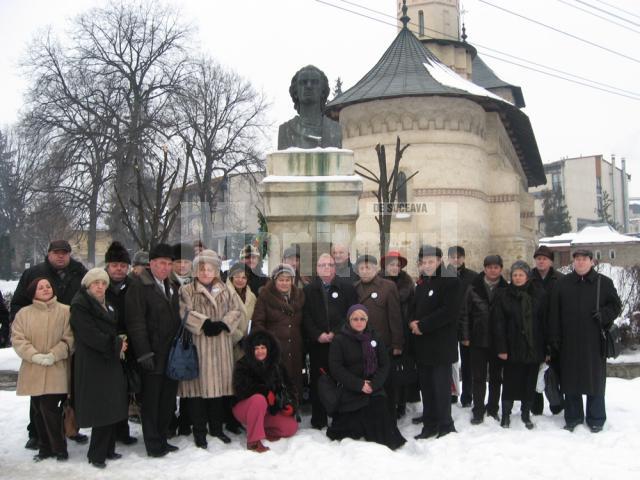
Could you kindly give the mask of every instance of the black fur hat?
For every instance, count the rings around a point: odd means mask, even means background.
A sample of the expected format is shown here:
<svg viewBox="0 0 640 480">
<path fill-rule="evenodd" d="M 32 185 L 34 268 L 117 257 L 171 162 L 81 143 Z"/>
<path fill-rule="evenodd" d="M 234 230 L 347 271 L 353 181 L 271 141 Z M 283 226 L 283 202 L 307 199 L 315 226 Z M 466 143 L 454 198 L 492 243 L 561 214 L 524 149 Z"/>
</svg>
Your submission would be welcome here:
<svg viewBox="0 0 640 480">
<path fill-rule="evenodd" d="M 259 330 L 253 331 L 244 339 L 244 344 L 245 354 L 249 360 L 255 360 L 254 351 L 255 347 L 259 345 L 263 345 L 267 347 L 267 356 L 266 363 L 271 364 L 275 364 L 279 363 L 280 357 L 280 347 L 278 341 L 270 332 L 263 330 Z"/>
<path fill-rule="evenodd" d="M 195 254 L 195 250 L 193 245 L 185 243 L 178 243 L 173 246 L 173 252 L 174 260 L 186 260 L 193 261 Z"/>
<path fill-rule="evenodd" d="M 126 263 L 130 265 L 131 263 L 130 255 L 126 249 L 121 243 L 117 241 L 113 241 L 109 246 L 105 254 L 105 263 L 116 262 Z"/>
</svg>

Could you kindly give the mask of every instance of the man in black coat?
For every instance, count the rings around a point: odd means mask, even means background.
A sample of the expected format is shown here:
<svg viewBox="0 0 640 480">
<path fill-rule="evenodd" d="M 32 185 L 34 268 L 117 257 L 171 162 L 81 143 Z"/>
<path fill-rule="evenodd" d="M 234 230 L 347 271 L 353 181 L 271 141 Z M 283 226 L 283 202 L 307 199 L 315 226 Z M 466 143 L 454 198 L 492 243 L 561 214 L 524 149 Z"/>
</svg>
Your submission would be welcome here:
<svg viewBox="0 0 640 480">
<path fill-rule="evenodd" d="M 117 314 L 117 332 L 119 335 L 123 334 L 127 335 L 125 317 L 126 319 L 125 298 L 130 281 L 128 275 L 131 260 L 128 251 L 120 242 L 114 241 L 109 246 L 105 254 L 105 268 L 110 280 L 105 296 L 107 303 L 113 307 Z M 125 419 L 116 426 L 116 440 L 126 445 L 136 444 L 137 438 L 131 436 L 129 428 L 128 419 Z M 135 354 L 132 349 L 128 349 L 125 354 L 126 362 L 131 363 L 135 363 Z"/>
<path fill-rule="evenodd" d="M 159 244 L 152 248 L 149 255 L 150 265 L 137 277 L 130 277 L 131 281 L 125 297 L 126 327 L 138 362 L 143 369 L 142 380 L 142 420 L 143 436 L 148 456 L 160 457 L 178 449 L 166 441 L 169 424 L 175 408 L 177 389 L 177 381 L 168 378 L 165 373 L 167 360 L 172 341 L 180 326 L 178 285 L 170 282 L 169 277 L 172 270 L 173 250 L 168 244 Z"/>
<path fill-rule="evenodd" d="M 551 294 L 557 283 L 564 275 L 553 268 L 554 257 L 553 253 L 549 247 L 543 245 L 538 247 L 534 253 L 534 258 L 536 267 L 532 269 L 531 276 L 531 282 L 545 291 L 549 300 Z M 542 394 L 536 392 L 531 410 L 531 413 L 535 415 L 542 415 L 544 403 Z M 550 407 L 553 414 L 561 413 L 563 406 L 553 406 Z M 552 362 L 549 367 L 554 369 L 559 378 L 559 366 L 556 362 Z M 549 304 L 547 299 L 547 306 Z"/>
<path fill-rule="evenodd" d="M 478 273 L 473 270 L 467 268 L 465 264 L 466 254 L 465 249 L 461 246 L 456 245 L 448 248 L 448 269 L 450 273 L 455 274 L 460 281 L 460 295 L 461 315 L 463 310 L 462 305 L 465 293 L 473 280 L 477 277 Z M 472 378 L 470 352 L 469 347 L 460 342 L 459 344 L 460 358 L 460 367 L 462 391 L 460 397 L 462 407 L 470 407 L 472 400 Z M 452 397 L 452 403 L 456 403 L 457 398 Z"/>
<path fill-rule="evenodd" d="M 423 439 L 435 436 L 439 438 L 455 430 L 454 423 L 451 414 L 451 372 L 452 364 L 458 361 L 457 330 L 457 322 L 459 314 L 458 298 L 460 285 L 458 278 L 453 276 L 443 276 L 442 253 L 440 248 L 424 244 L 419 251 L 418 264 L 420 275 L 414 298 L 414 319 L 408 324 L 411 331 L 423 404 L 423 430 L 415 439 Z"/>
<path fill-rule="evenodd" d="M 461 343 L 470 349 L 473 392 L 472 424 L 477 425 L 483 422 L 485 413 L 498 420 L 498 412 L 500 396 L 503 363 L 498 357 L 492 345 L 492 327 L 490 322 L 492 310 L 497 291 L 508 285 L 502 276 L 503 262 L 499 255 L 490 255 L 484 258 L 484 271 L 474 279 L 466 292 L 459 324 Z M 486 390 L 487 374 L 487 368 L 489 372 L 489 396 L 486 408 L 484 402 Z"/>
<path fill-rule="evenodd" d="M 33 280 L 39 277 L 44 277 L 48 279 L 54 289 L 58 302 L 69 306 L 73 298 L 80 289 L 82 279 L 87 272 L 86 268 L 79 262 L 71 258 L 71 246 L 67 240 L 53 240 L 49 245 L 47 256 L 44 261 L 24 271 L 15 290 L 11 301 L 9 327 L 11 323 L 20 309 L 31 304 L 32 300 L 27 293 L 27 288 Z M 28 426 L 29 438 L 25 448 L 37 450 L 38 446 L 37 432 L 32 419 L 32 412 L 30 408 L 30 422 Z M 88 436 L 79 433 L 69 438 L 84 445 L 88 440 Z"/>
<path fill-rule="evenodd" d="M 318 397 L 317 384 L 322 369 L 328 373 L 328 362 L 329 348 L 335 335 L 345 323 L 347 312 L 350 306 L 356 303 L 356 292 L 350 281 L 341 279 L 336 277 L 336 268 L 334 259 L 327 253 L 323 253 L 318 258 L 316 266 L 317 277 L 310 283 L 304 287 L 305 302 L 303 313 L 303 327 L 309 351 L 311 382 L 311 398 L 312 406 L 311 427 L 321 429 L 327 426 L 327 414 Z"/>
<path fill-rule="evenodd" d="M 565 429 L 571 431 L 585 420 L 582 395 L 587 395 L 586 410 L 586 421 L 592 432 L 596 433 L 601 431 L 606 420 L 605 399 L 606 371 L 606 349 L 603 340 L 603 330 L 609 329 L 622 310 L 621 303 L 612 280 L 594 270 L 592 262 L 593 255 L 590 250 L 578 249 L 573 254 L 573 271 L 559 280 L 557 286 L 552 292 L 549 325 L 549 342 L 559 359 L 562 375 L 561 387 L 565 397 Z"/>
</svg>

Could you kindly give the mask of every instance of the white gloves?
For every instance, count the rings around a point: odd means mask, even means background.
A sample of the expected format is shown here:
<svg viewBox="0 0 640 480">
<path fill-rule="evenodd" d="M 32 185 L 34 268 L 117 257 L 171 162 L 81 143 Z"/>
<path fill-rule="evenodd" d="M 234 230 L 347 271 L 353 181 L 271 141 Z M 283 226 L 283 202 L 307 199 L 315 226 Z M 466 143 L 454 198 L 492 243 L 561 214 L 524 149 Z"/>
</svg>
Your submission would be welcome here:
<svg viewBox="0 0 640 480">
<path fill-rule="evenodd" d="M 55 357 L 53 353 L 49 353 L 45 354 L 37 353 L 32 356 L 32 362 L 43 366 L 52 366 L 55 362 Z"/>
</svg>

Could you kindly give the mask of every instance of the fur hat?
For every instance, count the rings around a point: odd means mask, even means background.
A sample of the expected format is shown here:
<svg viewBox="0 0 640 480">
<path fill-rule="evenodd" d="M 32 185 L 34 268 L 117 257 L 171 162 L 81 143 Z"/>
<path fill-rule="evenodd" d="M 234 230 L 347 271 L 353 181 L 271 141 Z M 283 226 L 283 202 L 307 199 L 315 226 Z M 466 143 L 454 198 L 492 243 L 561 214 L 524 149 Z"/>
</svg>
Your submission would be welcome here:
<svg viewBox="0 0 640 480">
<path fill-rule="evenodd" d="M 180 243 L 173 245 L 173 252 L 174 260 L 189 260 L 189 261 L 193 260 L 195 252 L 194 246 L 186 243 Z"/>
<path fill-rule="evenodd" d="M 95 267 L 89 270 L 81 280 L 81 285 L 87 289 L 93 282 L 103 280 L 109 285 L 110 279 L 107 273 L 104 269 Z"/>
<path fill-rule="evenodd" d="M 193 260 L 193 265 L 194 275 L 197 273 L 198 265 L 204 263 L 208 263 L 212 265 L 219 270 L 221 265 L 221 260 L 216 251 L 210 250 L 202 250 Z"/>
<path fill-rule="evenodd" d="M 105 263 L 117 262 L 131 264 L 131 260 L 129 254 L 127 250 L 121 243 L 117 241 L 113 241 L 109 246 L 105 254 Z"/>
<path fill-rule="evenodd" d="M 521 260 L 516 260 L 511 266 L 510 271 L 510 275 L 512 275 L 515 270 L 521 270 L 525 272 L 528 278 L 531 274 L 531 269 L 529 265 L 525 262 Z"/>
<path fill-rule="evenodd" d="M 134 254 L 133 263 L 134 266 L 148 266 L 149 264 L 149 253 L 143 250 L 139 250 Z"/>
<path fill-rule="evenodd" d="M 243 341 L 246 359 L 251 363 L 256 363 L 254 352 L 255 346 L 264 345 L 267 349 L 267 356 L 266 363 L 271 364 L 277 364 L 280 360 L 280 347 L 276 338 L 269 332 L 265 330 L 254 330 Z"/>
<path fill-rule="evenodd" d="M 359 264 L 364 262 L 369 263 L 374 265 L 378 265 L 378 262 L 377 258 L 373 255 L 367 254 L 366 254 L 358 256 L 356 262 L 356 266 L 360 265 Z"/>
<path fill-rule="evenodd" d="M 272 271 L 271 273 L 271 277 L 274 281 L 279 275 L 283 274 L 287 274 L 295 278 L 296 274 L 295 275 L 295 270 L 290 265 L 286 264 L 278 264 Z"/>
<path fill-rule="evenodd" d="M 157 258 L 168 258 L 174 261 L 174 253 L 173 248 L 169 245 L 165 243 L 160 243 L 151 248 L 149 255 L 149 261 L 153 260 Z"/>
<path fill-rule="evenodd" d="M 420 249 L 418 255 L 418 260 L 422 260 L 423 257 L 428 256 L 434 256 L 442 259 L 443 254 L 441 248 L 436 246 L 428 245 L 423 245 Z"/>
<path fill-rule="evenodd" d="M 465 249 L 462 246 L 456 245 L 448 248 L 448 256 L 450 257 L 455 254 L 455 255 L 465 257 L 466 255 Z"/>
<path fill-rule="evenodd" d="M 251 256 L 256 256 L 260 257 L 261 255 L 257 248 L 251 244 L 247 244 L 241 249 L 239 257 L 241 260 Z"/>
<path fill-rule="evenodd" d="M 503 265 L 503 261 L 500 255 L 488 255 L 484 258 L 483 265 L 485 267 L 492 265 L 497 265 L 501 267 L 502 269 Z"/>
<path fill-rule="evenodd" d="M 550 248 L 546 245 L 542 245 L 538 247 L 534 253 L 533 257 L 534 259 L 538 256 L 544 256 L 548 258 L 552 261 L 554 260 L 554 255 Z"/>
</svg>

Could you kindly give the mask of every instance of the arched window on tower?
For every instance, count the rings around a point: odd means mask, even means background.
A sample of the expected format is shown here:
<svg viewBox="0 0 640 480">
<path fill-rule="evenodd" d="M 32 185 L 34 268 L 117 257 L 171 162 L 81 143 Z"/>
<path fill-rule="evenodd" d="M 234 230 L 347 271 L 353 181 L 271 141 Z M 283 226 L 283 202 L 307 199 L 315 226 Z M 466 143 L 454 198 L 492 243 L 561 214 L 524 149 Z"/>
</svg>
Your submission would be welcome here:
<svg viewBox="0 0 640 480">
<path fill-rule="evenodd" d="M 425 34 L 424 12 L 421 9 L 418 13 L 419 17 L 419 36 L 424 36 Z"/>
</svg>

